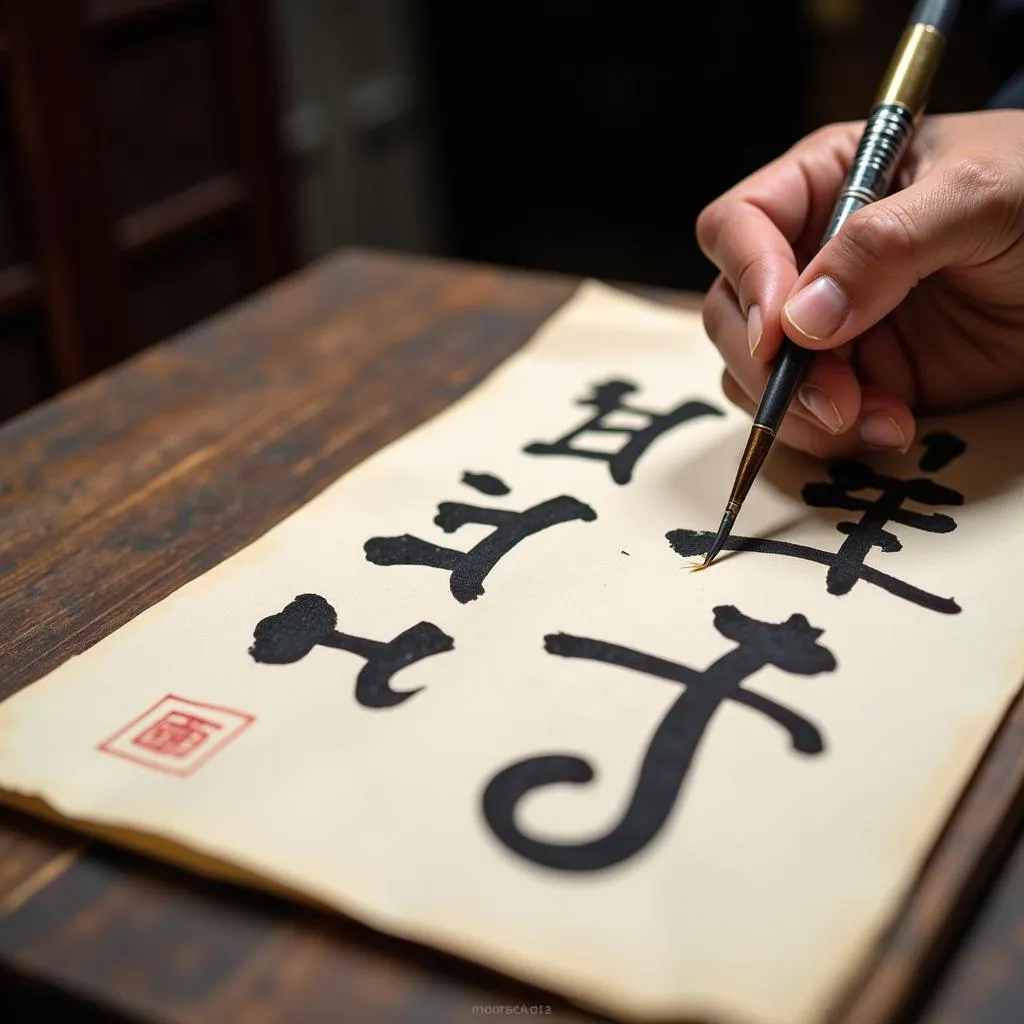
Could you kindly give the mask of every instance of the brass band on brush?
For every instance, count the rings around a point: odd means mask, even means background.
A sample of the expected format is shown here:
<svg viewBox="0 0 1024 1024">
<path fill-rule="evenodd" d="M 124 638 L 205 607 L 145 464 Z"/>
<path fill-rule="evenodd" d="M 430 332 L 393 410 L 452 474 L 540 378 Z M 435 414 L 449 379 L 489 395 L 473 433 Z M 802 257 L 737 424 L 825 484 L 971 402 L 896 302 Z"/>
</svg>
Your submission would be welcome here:
<svg viewBox="0 0 1024 1024">
<path fill-rule="evenodd" d="M 944 53 L 946 43 L 941 34 L 931 25 L 917 24 L 908 28 L 904 33 L 875 100 L 875 105 L 900 105 L 916 116 L 924 108 L 929 85 Z"/>
</svg>

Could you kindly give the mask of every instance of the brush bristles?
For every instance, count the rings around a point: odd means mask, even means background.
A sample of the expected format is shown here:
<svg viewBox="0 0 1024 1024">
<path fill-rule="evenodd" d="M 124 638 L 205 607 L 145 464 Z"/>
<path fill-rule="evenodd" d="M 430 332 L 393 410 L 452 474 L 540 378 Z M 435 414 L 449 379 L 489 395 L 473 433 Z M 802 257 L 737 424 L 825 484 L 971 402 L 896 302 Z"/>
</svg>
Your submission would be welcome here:
<svg viewBox="0 0 1024 1024">
<path fill-rule="evenodd" d="M 729 536 L 737 515 L 734 512 L 727 510 L 724 514 L 718 530 L 706 555 L 703 564 L 699 567 L 702 569 L 707 568 L 719 554 Z"/>
</svg>

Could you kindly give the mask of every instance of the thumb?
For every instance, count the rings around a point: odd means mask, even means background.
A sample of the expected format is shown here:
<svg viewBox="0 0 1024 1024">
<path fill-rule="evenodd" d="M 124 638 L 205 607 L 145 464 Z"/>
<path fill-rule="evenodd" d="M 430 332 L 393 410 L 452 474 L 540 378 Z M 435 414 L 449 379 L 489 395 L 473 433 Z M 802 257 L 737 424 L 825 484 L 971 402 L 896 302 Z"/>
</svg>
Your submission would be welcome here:
<svg viewBox="0 0 1024 1024">
<path fill-rule="evenodd" d="M 857 337 L 896 308 L 919 281 L 946 267 L 976 265 L 1002 254 L 1016 237 L 1020 206 L 1010 171 L 986 157 L 961 159 L 937 168 L 904 190 L 868 206 L 854 214 L 806 267 L 787 298 L 782 319 L 784 330 L 797 343 L 813 349 L 832 349 Z"/>
</svg>

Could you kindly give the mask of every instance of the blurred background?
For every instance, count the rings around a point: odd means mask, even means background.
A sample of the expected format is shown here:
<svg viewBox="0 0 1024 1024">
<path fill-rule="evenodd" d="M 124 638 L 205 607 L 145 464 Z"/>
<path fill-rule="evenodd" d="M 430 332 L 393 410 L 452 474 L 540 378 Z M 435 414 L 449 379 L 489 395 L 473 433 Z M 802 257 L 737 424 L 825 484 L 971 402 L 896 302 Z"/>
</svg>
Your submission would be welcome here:
<svg viewBox="0 0 1024 1024">
<path fill-rule="evenodd" d="M 713 277 L 693 240 L 693 219 L 709 200 L 820 124 L 863 117 L 912 5 L 910 0 L 719 0 L 708 2 L 550 0 L 0 0 L 0 421 L 346 245 L 360 245 L 702 291 Z M 986 20 L 990 5 L 979 1 L 965 5 L 931 108 L 947 112 L 983 107 L 1003 73 Z"/>
</svg>

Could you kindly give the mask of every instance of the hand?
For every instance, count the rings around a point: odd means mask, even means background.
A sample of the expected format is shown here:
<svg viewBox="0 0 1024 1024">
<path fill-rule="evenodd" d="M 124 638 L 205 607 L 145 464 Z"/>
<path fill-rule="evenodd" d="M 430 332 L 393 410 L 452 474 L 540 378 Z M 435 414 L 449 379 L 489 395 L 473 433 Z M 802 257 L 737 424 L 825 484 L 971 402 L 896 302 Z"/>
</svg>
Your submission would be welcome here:
<svg viewBox="0 0 1024 1024">
<path fill-rule="evenodd" d="M 817 352 L 779 436 L 784 443 L 825 459 L 871 450 L 906 450 L 914 440 L 916 412 L 948 410 L 1006 395 L 1024 387 L 1024 111 L 1003 111 L 925 118 L 903 159 L 892 194 L 856 213 L 820 253 L 814 256 L 859 141 L 862 124 L 834 125 L 814 133 L 709 205 L 698 218 L 697 237 L 702 250 L 722 272 L 705 299 L 705 328 L 726 362 L 723 384 L 726 397 L 751 414 L 755 409 L 784 335 Z"/>
</svg>

